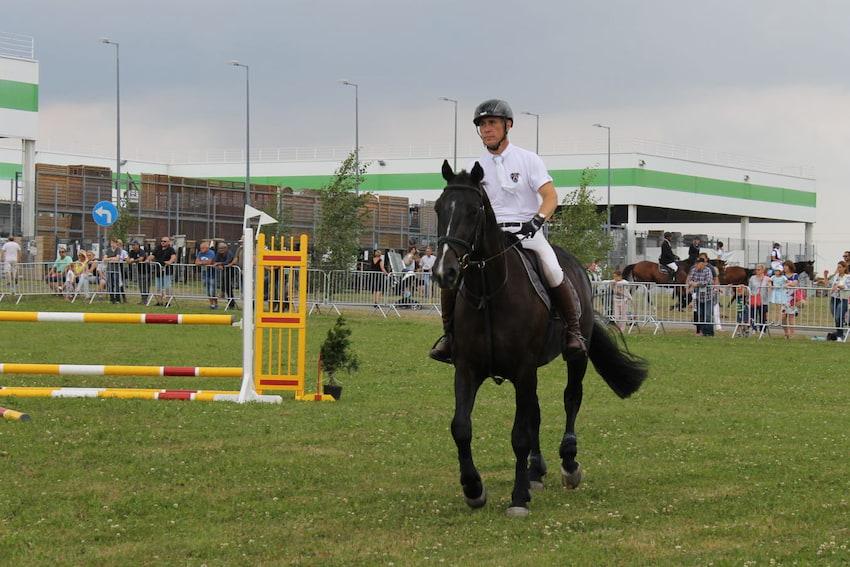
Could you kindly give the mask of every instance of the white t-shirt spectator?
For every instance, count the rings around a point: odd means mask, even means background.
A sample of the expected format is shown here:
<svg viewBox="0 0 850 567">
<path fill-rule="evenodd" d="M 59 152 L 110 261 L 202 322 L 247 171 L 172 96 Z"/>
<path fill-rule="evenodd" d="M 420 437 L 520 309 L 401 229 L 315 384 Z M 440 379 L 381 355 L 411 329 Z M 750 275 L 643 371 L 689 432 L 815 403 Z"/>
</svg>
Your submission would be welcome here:
<svg viewBox="0 0 850 567">
<path fill-rule="evenodd" d="M 7 240 L 2 247 L 3 261 L 8 264 L 16 263 L 20 261 L 20 255 L 21 249 L 19 244 L 12 240 Z"/>
</svg>

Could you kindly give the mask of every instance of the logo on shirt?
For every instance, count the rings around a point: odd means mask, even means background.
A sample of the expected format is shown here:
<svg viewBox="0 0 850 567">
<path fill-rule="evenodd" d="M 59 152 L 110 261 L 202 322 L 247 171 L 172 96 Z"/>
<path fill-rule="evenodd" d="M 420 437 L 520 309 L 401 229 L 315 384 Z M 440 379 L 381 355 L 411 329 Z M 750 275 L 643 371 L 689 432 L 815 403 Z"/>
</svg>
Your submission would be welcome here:
<svg viewBox="0 0 850 567">
<path fill-rule="evenodd" d="M 517 183 L 519 179 L 519 173 L 511 173 L 510 176 L 512 182 Z"/>
</svg>

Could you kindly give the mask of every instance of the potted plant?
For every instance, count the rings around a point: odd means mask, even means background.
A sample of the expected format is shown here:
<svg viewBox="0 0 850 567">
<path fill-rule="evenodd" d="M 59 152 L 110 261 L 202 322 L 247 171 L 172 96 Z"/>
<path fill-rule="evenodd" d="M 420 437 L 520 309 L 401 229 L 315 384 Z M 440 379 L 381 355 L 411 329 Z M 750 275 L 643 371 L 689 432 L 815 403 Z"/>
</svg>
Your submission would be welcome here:
<svg viewBox="0 0 850 567">
<path fill-rule="evenodd" d="M 326 337 L 320 348 L 320 356 L 321 366 L 326 376 L 323 387 L 324 393 L 332 395 L 335 399 L 339 400 L 341 396 L 342 386 L 337 380 L 337 375 L 339 371 L 353 372 L 359 369 L 359 358 L 352 352 L 350 339 L 351 331 L 346 325 L 344 317 L 340 315 L 332 328 L 328 330 Z"/>
</svg>

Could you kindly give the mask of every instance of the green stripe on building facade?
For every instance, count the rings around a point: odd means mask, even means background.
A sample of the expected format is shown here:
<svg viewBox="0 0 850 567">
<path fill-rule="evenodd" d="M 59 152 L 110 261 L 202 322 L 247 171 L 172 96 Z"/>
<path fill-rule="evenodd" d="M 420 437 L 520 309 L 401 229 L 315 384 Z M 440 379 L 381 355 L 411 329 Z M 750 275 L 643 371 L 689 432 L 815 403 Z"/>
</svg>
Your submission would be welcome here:
<svg viewBox="0 0 850 567">
<path fill-rule="evenodd" d="M 22 170 L 21 166 L 17 164 L 7 163 L 0 163 L 0 179 L 14 179 L 17 173 L 21 172 Z"/>
<path fill-rule="evenodd" d="M 612 169 L 612 186 L 617 187 L 631 186 L 698 194 L 807 207 L 816 207 L 816 194 L 812 192 L 669 173 L 641 169 Z M 409 174 L 373 174 L 364 176 L 361 185 L 363 191 L 399 192 L 413 190 L 439 190 L 445 185 L 440 174 L 413 173 Z M 252 183 L 290 187 L 296 190 L 305 189 L 319 189 L 330 181 L 331 176 L 252 176 Z M 557 187 L 577 187 L 583 170 L 552 170 L 551 174 Z M 13 179 L 16 172 L 21 172 L 21 165 L 0 162 L 0 179 Z M 607 188 L 607 175 L 603 174 L 595 177 L 590 186 Z M 212 179 L 243 182 L 245 177 L 217 177 Z"/>
<path fill-rule="evenodd" d="M 38 95 L 39 85 L 5 80 L 0 80 L 0 108 L 23 111 L 38 112 Z"/>
<path fill-rule="evenodd" d="M 647 170 L 641 168 L 613 169 L 611 183 L 614 187 L 632 186 L 706 195 L 809 207 L 816 207 L 816 194 L 812 192 L 677 174 Z M 360 188 L 365 191 L 378 191 L 439 190 L 445 185 L 440 174 L 374 174 L 365 176 Z M 252 183 L 275 185 L 300 189 L 319 189 L 330 180 L 331 176 L 265 176 L 267 177 L 252 177 Z M 551 170 L 556 187 L 578 187 L 583 170 Z M 595 176 L 591 187 L 607 187 L 607 174 Z M 244 177 L 218 178 L 233 181 L 244 181 Z"/>
</svg>

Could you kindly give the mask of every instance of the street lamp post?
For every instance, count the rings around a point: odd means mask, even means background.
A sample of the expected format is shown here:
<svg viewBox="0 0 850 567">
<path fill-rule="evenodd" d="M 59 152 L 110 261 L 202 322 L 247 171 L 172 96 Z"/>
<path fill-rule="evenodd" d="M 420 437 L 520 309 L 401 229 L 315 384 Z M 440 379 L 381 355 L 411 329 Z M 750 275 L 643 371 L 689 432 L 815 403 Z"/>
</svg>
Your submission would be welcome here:
<svg viewBox="0 0 850 567">
<path fill-rule="evenodd" d="M 441 100 L 453 103 L 454 107 L 454 136 L 453 151 L 454 171 L 457 171 L 457 106 L 458 102 L 456 99 L 452 99 L 444 96 L 439 98 Z"/>
<path fill-rule="evenodd" d="M 607 193 L 607 231 L 610 235 L 611 229 L 611 130 L 610 126 L 606 126 L 598 123 L 593 125 L 595 127 L 607 129 L 607 182 L 608 186 Z"/>
<path fill-rule="evenodd" d="M 106 37 L 102 37 L 97 40 L 103 44 L 114 45 L 116 50 L 116 146 L 116 178 L 115 183 L 116 195 L 119 203 L 121 203 L 121 187 L 120 183 L 121 175 L 121 141 L 120 102 L 120 50 L 119 43 L 112 41 Z"/>
<path fill-rule="evenodd" d="M 354 87 L 355 91 L 355 164 L 356 170 L 355 181 L 355 195 L 359 197 L 360 173 L 359 150 L 359 84 L 346 80 L 337 81 L 341 84 Z"/>
<path fill-rule="evenodd" d="M 522 114 L 536 117 L 536 134 L 535 139 L 536 137 L 535 153 L 539 154 L 539 114 L 533 113 L 528 111 L 524 111 L 520 113 Z"/>
<path fill-rule="evenodd" d="M 250 163 L 250 91 L 249 66 L 241 63 L 237 60 L 230 60 L 228 63 L 234 66 L 244 68 L 246 73 L 246 147 L 245 154 L 246 166 L 245 189 L 245 204 L 249 206 L 252 204 L 251 199 Z"/>
</svg>

